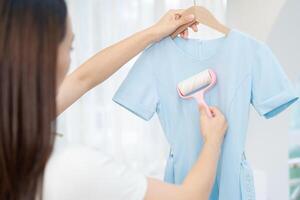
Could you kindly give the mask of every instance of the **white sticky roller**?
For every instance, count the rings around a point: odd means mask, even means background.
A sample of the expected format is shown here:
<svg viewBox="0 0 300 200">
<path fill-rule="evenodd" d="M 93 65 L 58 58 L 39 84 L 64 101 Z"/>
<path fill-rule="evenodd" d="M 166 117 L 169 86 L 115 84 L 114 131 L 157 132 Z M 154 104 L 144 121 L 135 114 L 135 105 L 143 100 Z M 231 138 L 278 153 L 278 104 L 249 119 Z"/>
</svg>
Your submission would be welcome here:
<svg viewBox="0 0 300 200">
<path fill-rule="evenodd" d="M 183 96 L 184 94 L 184 96 L 193 92 L 211 83 L 212 79 L 210 75 L 209 70 L 205 70 L 183 81 L 178 84 L 178 88 L 180 91 Z"/>
<path fill-rule="evenodd" d="M 209 107 L 205 101 L 204 95 L 207 92 L 215 85 L 217 81 L 217 77 L 214 71 L 210 69 L 201 72 L 181 82 L 177 85 L 177 90 L 180 97 L 184 99 L 189 99 L 194 98 L 197 102 L 200 105 L 204 106 L 209 117 L 213 117 L 213 115 Z"/>
</svg>

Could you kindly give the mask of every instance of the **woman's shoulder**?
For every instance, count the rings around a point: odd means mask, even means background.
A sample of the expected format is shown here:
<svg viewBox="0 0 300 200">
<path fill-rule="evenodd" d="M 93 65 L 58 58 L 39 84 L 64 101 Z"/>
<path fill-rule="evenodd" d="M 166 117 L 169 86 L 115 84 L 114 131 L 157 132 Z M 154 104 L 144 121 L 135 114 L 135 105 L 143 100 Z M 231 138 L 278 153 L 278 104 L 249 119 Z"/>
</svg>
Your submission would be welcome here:
<svg viewBox="0 0 300 200">
<path fill-rule="evenodd" d="M 46 200 L 59 199 L 125 199 L 122 197 L 131 197 L 128 199 L 142 199 L 141 196 L 143 196 L 146 190 L 146 178 L 141 174 L 129 168 L 121 162 L 114 159 L 101 151 L 87 147 L 81 146 L 68 146 L 61 151 L 54 153 L 47 164 L 44 180 L 44 194 Z M 115 194 L 117 189 L 122 192 L 119 194 Z"/>
</svg>

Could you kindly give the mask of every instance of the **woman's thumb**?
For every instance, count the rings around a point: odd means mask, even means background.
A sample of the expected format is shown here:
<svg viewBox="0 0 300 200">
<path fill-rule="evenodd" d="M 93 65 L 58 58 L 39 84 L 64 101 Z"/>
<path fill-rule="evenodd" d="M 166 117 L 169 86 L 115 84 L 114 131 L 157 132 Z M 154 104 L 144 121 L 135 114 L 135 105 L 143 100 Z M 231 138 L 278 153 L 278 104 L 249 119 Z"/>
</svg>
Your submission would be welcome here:
<svg viewBox="0 0 300 200">
<path fill-rule="evenodd" d="M 195 16 L 191 14 L 192 15 L 182 16 L 178 21 L 179 25 L 182 25 L 187 24 L 191 22 L 195 19 Z"/>
</svg>

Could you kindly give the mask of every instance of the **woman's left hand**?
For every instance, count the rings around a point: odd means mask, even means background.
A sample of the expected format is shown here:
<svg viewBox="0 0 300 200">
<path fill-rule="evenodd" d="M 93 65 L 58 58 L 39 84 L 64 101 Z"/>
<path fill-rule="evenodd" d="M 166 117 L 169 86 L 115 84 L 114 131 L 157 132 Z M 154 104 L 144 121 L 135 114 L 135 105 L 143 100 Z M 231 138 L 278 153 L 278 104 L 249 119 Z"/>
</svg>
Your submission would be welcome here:
<svg viewBox="0 0 300 200">
<path fill-rule="evenodd" d="M 195 16 L 191 15 L 183 17 L 182 16 L 182 12 L 183 14 L 184 10 L 170 10 L 153 26 L 149 29 L 153 31 L 153 32 L 155 36 L 155 40 L 158 41 L 170 35 L 174 32 L 181 26 L 189 23 L 195 20 Z M 188 37 L 188 29 L 187 29 L 180 33 L 181 37 L 186 38 Z M 193 24 L 190 28 L 192 28 L 194 32 L 198 32 L 197 24 Z"/>
</svg>

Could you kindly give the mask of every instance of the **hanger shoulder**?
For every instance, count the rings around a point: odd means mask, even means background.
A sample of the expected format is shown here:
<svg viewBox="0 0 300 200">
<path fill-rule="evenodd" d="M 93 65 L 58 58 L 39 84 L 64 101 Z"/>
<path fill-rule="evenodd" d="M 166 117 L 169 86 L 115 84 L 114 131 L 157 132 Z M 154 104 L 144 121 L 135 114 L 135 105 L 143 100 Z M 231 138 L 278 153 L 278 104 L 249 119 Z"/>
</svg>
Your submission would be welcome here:
<svg viewBox="0 0 300 200">
<path fill-rule="evenodd" d="M 220 32 L 225 34 L 226 36 L 230 31 L 230 29 L 217 20 L 217 19 L 209 10 L 204 7 L 200 6 L 194 6 L 194 14 L 197 22 L 203 24 L 212 28 Z"/>
<path fill-rule="evenodd" d="M 186 29 L 190 26 L 196 23 L 200 23 L 212 28 L 226 35 L 230 32 L 230 29 L 218 21 L 214 15 L 207 9 L 201 6 L 192 6 L 183 12 L 182 16 L 185 16 L 193 14 L 195 17 L 195 21 L 192 22 L 188 24 L 182 26 L 177 29 L 171 36 L 174 39 L 180 33 Z"/>
</svg>

